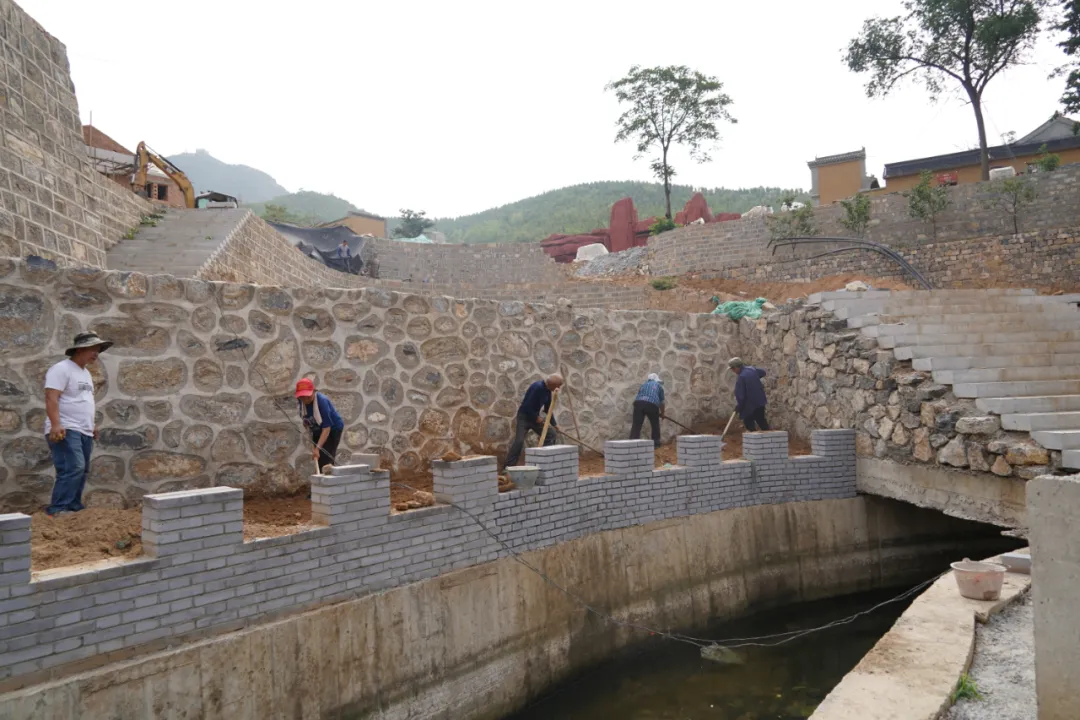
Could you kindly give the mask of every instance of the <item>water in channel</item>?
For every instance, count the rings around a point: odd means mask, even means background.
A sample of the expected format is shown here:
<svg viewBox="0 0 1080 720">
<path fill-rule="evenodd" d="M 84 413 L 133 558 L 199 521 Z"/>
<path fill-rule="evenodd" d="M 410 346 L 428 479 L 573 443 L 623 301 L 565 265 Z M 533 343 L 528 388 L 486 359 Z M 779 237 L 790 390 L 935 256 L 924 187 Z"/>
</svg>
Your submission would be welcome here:
<svg viewBox="0 0 1080 720">
<path fill-rule="evenodd" d="M 739 649 L 742 665 L 720 665 L 702 660 L 697 647 L 653 638 L 553 688 L 551 692 L 506 720 L 755 720 L 804 720 L 889 628 L 910 604 L 910 599 L 888 605 L 847 624 L 824 630 L 776 647 Z M 707 630 L 688 634 L 710 638 L 758 636 L 820 626 L 867 609 L 908 589 L 897 588 L 787 606 L 712 625 Z"/>
</svg>

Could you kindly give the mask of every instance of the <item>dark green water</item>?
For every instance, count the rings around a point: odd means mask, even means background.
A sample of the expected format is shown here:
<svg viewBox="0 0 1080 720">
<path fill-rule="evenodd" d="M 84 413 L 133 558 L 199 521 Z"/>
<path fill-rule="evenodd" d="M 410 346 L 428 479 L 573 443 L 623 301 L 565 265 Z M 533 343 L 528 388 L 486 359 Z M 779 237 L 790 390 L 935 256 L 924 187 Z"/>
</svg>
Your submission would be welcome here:
<svg viewBox="0 0 1080 720">
<path fill-rule="evenodd" d="M 799 720 L 807 719 L 834 686 L 850 671 L 905 610 L 911 599 L 890 604 L 849 624 L 831 628 L 774 648 L 740 648 L 744 665 L 724 666 L 702 660 L 698 648 L 680 643 L 652 639 L 554 688 L 549 694 L 507 720 Z M 842 597 L 768 610 L 741 619 L 714 624 L 706 630 L 688 634 L 709 639 L 757 636 L 820 626 L 869 608 L 904 591 L 907 587 Z"/>
</svg>

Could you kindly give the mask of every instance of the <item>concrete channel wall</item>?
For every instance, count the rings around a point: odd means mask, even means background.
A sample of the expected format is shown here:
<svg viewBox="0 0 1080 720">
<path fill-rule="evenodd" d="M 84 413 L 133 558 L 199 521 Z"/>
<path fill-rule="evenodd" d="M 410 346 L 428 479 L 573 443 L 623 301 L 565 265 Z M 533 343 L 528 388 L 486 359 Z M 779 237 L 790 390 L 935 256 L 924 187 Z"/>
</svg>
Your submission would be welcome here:
<svg viewBox="0 0 1080 720">
<path fill-rule="evenodd" d="M 355 597 L 493 560 L 506 554 L 505 549 L 461 511 L 445 504 L 395 515 L 389 512 L 389 473 L 359 465 L 335 468 L 333 476 L 312 475 L 313 520 L 324 527 L 285 537 L 243 543 L 242 490 L 224 487 L 145 496 L 143 508 L 143 543 L 149 557 L 90 570 L 59 569 L 41 573 L 31 582 L 29 517 L 17 514 L 0 516 L 0 675 L 11 686 L 51 676 L 47 671 L 71 663 L 110 660 L 110 654 L 207 630 L 231 629 L 314 604 Z M 516 551 L 532 550 L 597 532 L 733 507 L 855 496 L 854 431 L 817 431 L 813 438 L 814 455 L 788 459 L 786 432 L 746 435 L 743 461 L 721 462 L 721 442 L 718 436 L 686 436 L 679 438 L 680 467 L 655 471 L 651 440 L 607 442 L 607 476 L 578 479 L 577 447 L 557 446 L 527 450 L 527 461 L 541 469 L 542 486 L 498 494 L 495 457 L 483 456 L 434 466 L 435 498 L 461 506 Z"/>
<path fill-rule="evenodd" d="M 191 642 L 178 636 L 165 643 L 99 656 L 57 671 L 50 681 L 0 695 L 0 717 L 87 720 L 101 718 L 394 718 L 460 720 L 501 718 L 567 676 L 605 658 L 620 648 L 649 639 L 647 634 L 601 621 L 525 566 L 504 555 L 475 525 L 445 507 L 388 517 L 384 501 L 357 500 L 368 492 L 385 499 L 385 475 L 351 468 L 352 474 L 317 480 L 315 499 L 331 526 L 299 536 L 237 545 L 235 499 L 215 520 L 231 538 L 221 547 L 183 553 L 145 562 L 129 577 L 87 583 L 87 575 L 34 582 L 40 590 L 82 599 L 84 618 L 102 607 L 82 598 L 102 599 L 101 582 L 112 583 L 115 604 L 191 587 L 204 626 L 275 596 L 280 604 L 342 599 L 306 612 L 282 617 L 262 611 L 214 628 L 238 629 Z M 702 628 L 710 621 L 776 605 L 919 582 L 952 558 L 959 543 L 970 553 L 1000 542 L 995 531 L 890 500 L 853 496 L 851 441 L 846 431 L 824 431 L 816 437 L 819 458 L 790 459 L 768 452 L 783 440 L 764 435 L 753 461 L 715 462 L 716 438 L 686 438 L 683 462 L 701 462 L 675 471 L 651 471 L 643 443 L 608 445 L 621 475 L 576 481 L 573 451 L 558 447 L 530 453 L 530 461 L 543 466 L 544 486 L 496 497 L 490 458 L 437 467 L 436 487 L 526 554 L 522 558 L 583 601 L 620 619 L 662 628 Z M 777 483 L 795 503 L 753 504 L 767 498 L 778 501 Z M 180 498 L 149 499 L 159 514 Z M 172 622 L 172 609 L 138 622 Z M 27 597 L 26 585 L 13 586 L 17 597 Z M 157 589 L 172 581 L 177 590 Z"/>
</svg>

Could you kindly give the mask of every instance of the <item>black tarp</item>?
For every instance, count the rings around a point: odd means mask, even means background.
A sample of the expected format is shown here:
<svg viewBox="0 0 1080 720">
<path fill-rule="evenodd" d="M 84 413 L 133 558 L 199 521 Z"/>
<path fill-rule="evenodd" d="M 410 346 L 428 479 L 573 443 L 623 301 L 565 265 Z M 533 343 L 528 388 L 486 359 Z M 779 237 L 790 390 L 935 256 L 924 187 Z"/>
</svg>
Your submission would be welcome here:
<svg viewBox="0 0 1080 720">
<path fill-rule="evenodd" d="M 359 236 L 347 227 L 339 226 L 316 228 L 300 227 L 286 224 L 268 223 L 276 230 L 299 247 L 304 254 L 334 269 L 352 274 L 361 274 L 364 264 L 362 258 L 365 242 L 365 238 Z M 352 252 L 352 257 L 347 259 L 338 259 L 337 249 L 342 240 L 346 241 Z"/>
</svg>

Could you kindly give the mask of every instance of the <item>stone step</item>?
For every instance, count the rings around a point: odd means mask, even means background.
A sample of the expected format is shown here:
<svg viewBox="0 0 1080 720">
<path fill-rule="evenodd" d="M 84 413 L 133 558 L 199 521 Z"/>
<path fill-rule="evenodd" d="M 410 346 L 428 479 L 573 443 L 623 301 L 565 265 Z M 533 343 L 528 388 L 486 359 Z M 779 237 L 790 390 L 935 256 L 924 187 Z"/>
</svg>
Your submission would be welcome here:
<svg viewBox="0 0 1080 720">
<path fill-rule="evenodd" d="M 930 290 L 918 290 L 900 291 L 878 290 L 852 292 L 842 291 L 823 292 L 811 294 L 808 299 L 810 303 L 817 304 L 831 300 L 849 300 L 872 299 L 890 297 L 899 299 L 983 297 L 998 296 L 1035 296 L 1037 291 L 1030 289 L 1000 288 L 988 289 Z"/>
<path fill-rule="evenodd" d="M 924 314 L 959 314 L 989 312 L 1013 313 L 1022 312 L 1040 312 L 1046 309 L 1077 312 L 1076 303 L 1059 300 L 1055 297 L 1041 296 L 1021 296 L 998 298 L 974 298 L 961 303 L 941 302 L 937 303 L 917 302 L 899 302 L 891 300 L 863 301 L 828 301 L 822 304 L 822 309 L 833 313 L 840 319 L 854 318 L 863 315 L 883 315 L 918 316 Z"/>
<path fill-rule="evenodd" d="M 1023 431 L 1029 432 L 1043 430 L 1080 429 L 1080 411 L 1069 411 L 1067 412 L 1054 412 L 1007 414 L 1001 415 L 1002 428 L 1006 430 Z"/>
<path fill-rule="evenodd" d="M 1029 381 L 1080 379 L 1080 367 L 1073 365 L 1056 366 L 1011 367 L 956 370 L 939 370 L 932 373 L 934 381 L 941 384 Z"/>
<path fill-rule="evenodd" d="M 953 392 L 958 398 L 1013 397 L 1080 394 L 1080 380 L 1063 380 L 992 382 L 960 383 L 952 385 Z"/>
<path fill-rule="evenodd" d="M 1031 432 L 1031 435 L 1034 440 L 1045 448 L 1053 450 L 1073 450 L 1080 449 L 1080 430 L 1047 430 Z"/>
<path fill-rule="evenodd" d="M 1032 343 L 1071 343 L 1080 342 L 1080 331 L 1064 331 L 1058 332 L 1039 330 L 1038 331 L 1005 333 L 1001 332 L 977 333 L 948 332 L 929 334 L 901 335 L 885 335 L 877 338 L 879 347 L 887 349 L 906 347 L 928 347 L 946 345 L 1026 345 Z M 1025 348 L 1019 347 L 1015 352 L 1023 352 Z"/>
<path fill-rule="evenodd" d="M 1080 450 L 1066 450 L 1062 452 L 1062 467 L 1070 469 L 1080 469 Z"/>
<path fill-rule="evenodd" d="M 872 325 L 860 328 L 860 333 L 865 336 L 878 338 L 889 337 L 899 338 L 916 335 L 973 334 L 1029 332 L 1080 332 L 1080 316 L 1073 322 L 1027 316 L 1023 319 L 1010 322 L 987 322 L 941 323 L 937 324 L 925 323 L 908 323 Z"/>
<path fill-rule="evenodd" d="M 1080 412 L 1080 394 L 1061 394 L 1059 395 L 1019 397 L 984 397 L 976 399 L 976 405 L 980 410 L 1001 415 L 1018 414 L 1068 412 Z"/>
<path fill-rule="evenodd" d="M 1053 366 L 1070 365 L 1080 366 L 1080 352 L 1073 353 L 1041 354 L 1026 354 L 995 356 L 945 356 L 925 358 L 912 358 L 913 369 L 921 371 L 958 370 L 988 368 Z"/>
<path fill-rule="evenodd" d="M 973 356 L 996 356 L 1017 355 L 1022 353 L 1045 354 L 1080 353 L 1080 341 L 1034 341 L 983 342 L 970 343 L 962 342 L 954 343 L 942 340 L 939 344 L 913 345 L 905 345 L 894 348 L 894 356 L 899 360 L 912 360 L 916 358 L 927 358 Z"/>
</svg>

